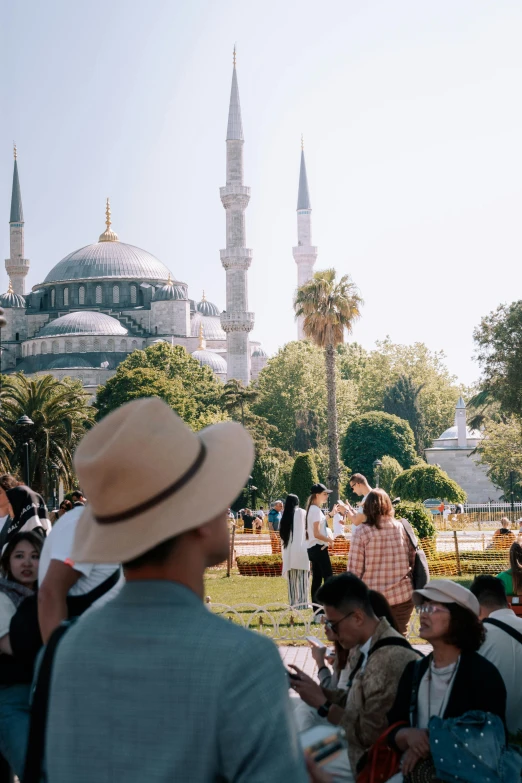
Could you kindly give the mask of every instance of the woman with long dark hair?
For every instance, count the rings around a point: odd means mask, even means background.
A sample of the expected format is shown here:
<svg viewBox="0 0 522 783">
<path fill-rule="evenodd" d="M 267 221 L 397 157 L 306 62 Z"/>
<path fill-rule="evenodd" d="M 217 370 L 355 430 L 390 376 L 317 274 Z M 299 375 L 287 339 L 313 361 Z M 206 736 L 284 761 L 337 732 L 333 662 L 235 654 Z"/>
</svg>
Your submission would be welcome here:
<svg viewBox="0 0 522 783">
<path fill-rule="evenodd" d="M 522 595 L 522 546 L 519 542 L 515 542 L 511 545 L 509 554 L 510 560 L 510 568 L 506 571 L 499 573 L 498 578 L 503 582 L 507 596 L 518 596 Z"/>
<path fill-rule="evenodd" d="M 289 494 L 286 499 L 279 529 L 281 539 L 283 567 L 282 572 L 288 581 L 289 604 L 297 608 L 306 608 L 308 604 L 309 574 L 310 563 L 308 557 L 305 534 L 305 511 L 299 507 L 299 497 L 294 494 Z"/>
</svg>

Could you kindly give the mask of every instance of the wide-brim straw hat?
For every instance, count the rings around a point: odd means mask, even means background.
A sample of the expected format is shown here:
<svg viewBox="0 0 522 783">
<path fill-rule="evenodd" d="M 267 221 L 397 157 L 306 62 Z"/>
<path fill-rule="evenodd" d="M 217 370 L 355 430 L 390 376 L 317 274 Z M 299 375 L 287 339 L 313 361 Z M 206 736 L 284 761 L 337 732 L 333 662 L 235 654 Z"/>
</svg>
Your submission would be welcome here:
<svg viewBox="0 0 522 783">
<path fill-rule="evenodd" d="M 82 490 L 89 501 L 78 523 L 71 557 L 75 562 L 118 563 L 134 559 L 165 540 L 202 525 L 224 512 L 246 484 L 254 461 L 254 449 L 251 437 L 241 425 L 230 421 L 218 423 L 194 433 L 167 404 L 158 398 L 143 398 L 128 403 L 107 416 L 85 435 L 76 451 L 74 463 Z"/>
</svg>

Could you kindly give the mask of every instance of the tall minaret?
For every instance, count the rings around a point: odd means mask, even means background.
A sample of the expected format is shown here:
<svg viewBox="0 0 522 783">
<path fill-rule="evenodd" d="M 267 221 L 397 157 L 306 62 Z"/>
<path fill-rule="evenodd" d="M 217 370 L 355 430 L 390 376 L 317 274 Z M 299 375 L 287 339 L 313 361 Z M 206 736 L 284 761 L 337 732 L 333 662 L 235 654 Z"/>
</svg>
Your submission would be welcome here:
<svg viewBox="0 0 522 783">
<path fill-rule="evenodd" d="M 457 427 L 458 448 L 467 448 L 467 431 L 466 410 L 466 406 L 462 398 L 460 396 L 456 406 L 455 420 L 455 424 Z"/>
<path fill-rule="evenodd" d="M 297 217 L 298 245 L 293 248 L 293 256 L 298 268 L 298 288 L 313 277 L 313 269 L 317 256 L 317 247 L 311 245 L 311 206 L 308 187 L 304 150 L 303 138 L 301 136 L 301 155 L 299 185 L 297 207 Z M 298 320 L 298 340 L 304 339 L 303 319 L 301 316 Z"/>
<path fill-rule="evenodd" d="M 250 266 L 252 258 L 252 250 L 245 248 L 245 211 L 250 199 L 250 188 L 243 186 L 243 150 L 244 140 L 236 70 L 236 51 L 234 46 L 232 82 L 226 140 L 227 155 L 226 164 L 226 186 L 220 189 L 220 197 L 226 212 L 226 249 L 220 251 L 221 262 L 226 272 L 226 310 L 221 315 L 221 325 L 227 336 L 227 378 L 240 380 L 247 385 L 250 380 L 250 353 L 248 336 L 254 325 L 254 314 L 248 311 L 247 271 Z"/>
<path fill-rule="evenodd" d="M 12 192 L 10 219 L 10 258 L 5 260 L 5 265 L 7 273 L 12 283 L 14 293 L 21 295 L 25 294 L 25 278 L 29 270 L 29 260 L 24 258 L 24 223 L 21 193 L 18 173 L 17 158 L 17 150 L 15 144 L 14 149 L 14 166 Z"/>
</svg>

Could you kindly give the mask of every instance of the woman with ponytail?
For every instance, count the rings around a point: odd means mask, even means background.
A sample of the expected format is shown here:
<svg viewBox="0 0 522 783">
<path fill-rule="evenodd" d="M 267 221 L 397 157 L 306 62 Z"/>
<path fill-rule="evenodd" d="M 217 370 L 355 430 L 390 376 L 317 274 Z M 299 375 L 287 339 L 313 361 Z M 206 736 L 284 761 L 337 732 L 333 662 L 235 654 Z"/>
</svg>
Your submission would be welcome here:
<svg viewBox="0 0 522 783">
<path fill-rule="evenodd" d="M 308 603 L 309 575 L 309 563 L 305 535 L 305 511 L 299 507 L 299 498 L 294 494 L 289 494 L 286 499 L 279 527 L 282 547 L 283 574 L 288 581 L 289 604 L 294 607 L 302 609 L 307 607 Z"/>
<path fill-rule="evenodd" d="M 499 573 L 498 578 L 503 582 L 507 596 L 518 596 L 522 595 L 522 545 L 518 542 L 514 542 L 511 546 L 509 555 L 510 557 L 510 568 L 506 571 Z"/>
</svg>

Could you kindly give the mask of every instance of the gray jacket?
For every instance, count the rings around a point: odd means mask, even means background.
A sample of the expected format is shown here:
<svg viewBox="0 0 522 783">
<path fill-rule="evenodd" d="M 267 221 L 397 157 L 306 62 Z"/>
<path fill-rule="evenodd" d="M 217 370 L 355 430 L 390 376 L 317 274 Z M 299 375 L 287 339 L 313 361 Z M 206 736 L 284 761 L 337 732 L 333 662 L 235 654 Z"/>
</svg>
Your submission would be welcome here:
<svg viewBox="0 0 522 783">
<path fill-rule="evenodd" d="M 271 641 L 212 614 L 192 591 L 179 584 L 162 581 L 128 582 L 111 602 L 81 618 L 67 633 L 58 647 L 52 680 L 46 747 L 47 783 L 145 783 L 210 783 L 214 781 L 305 783 L 307 776 L 291 720 L 287 678 L 276 647 Z"/>
</svg>

